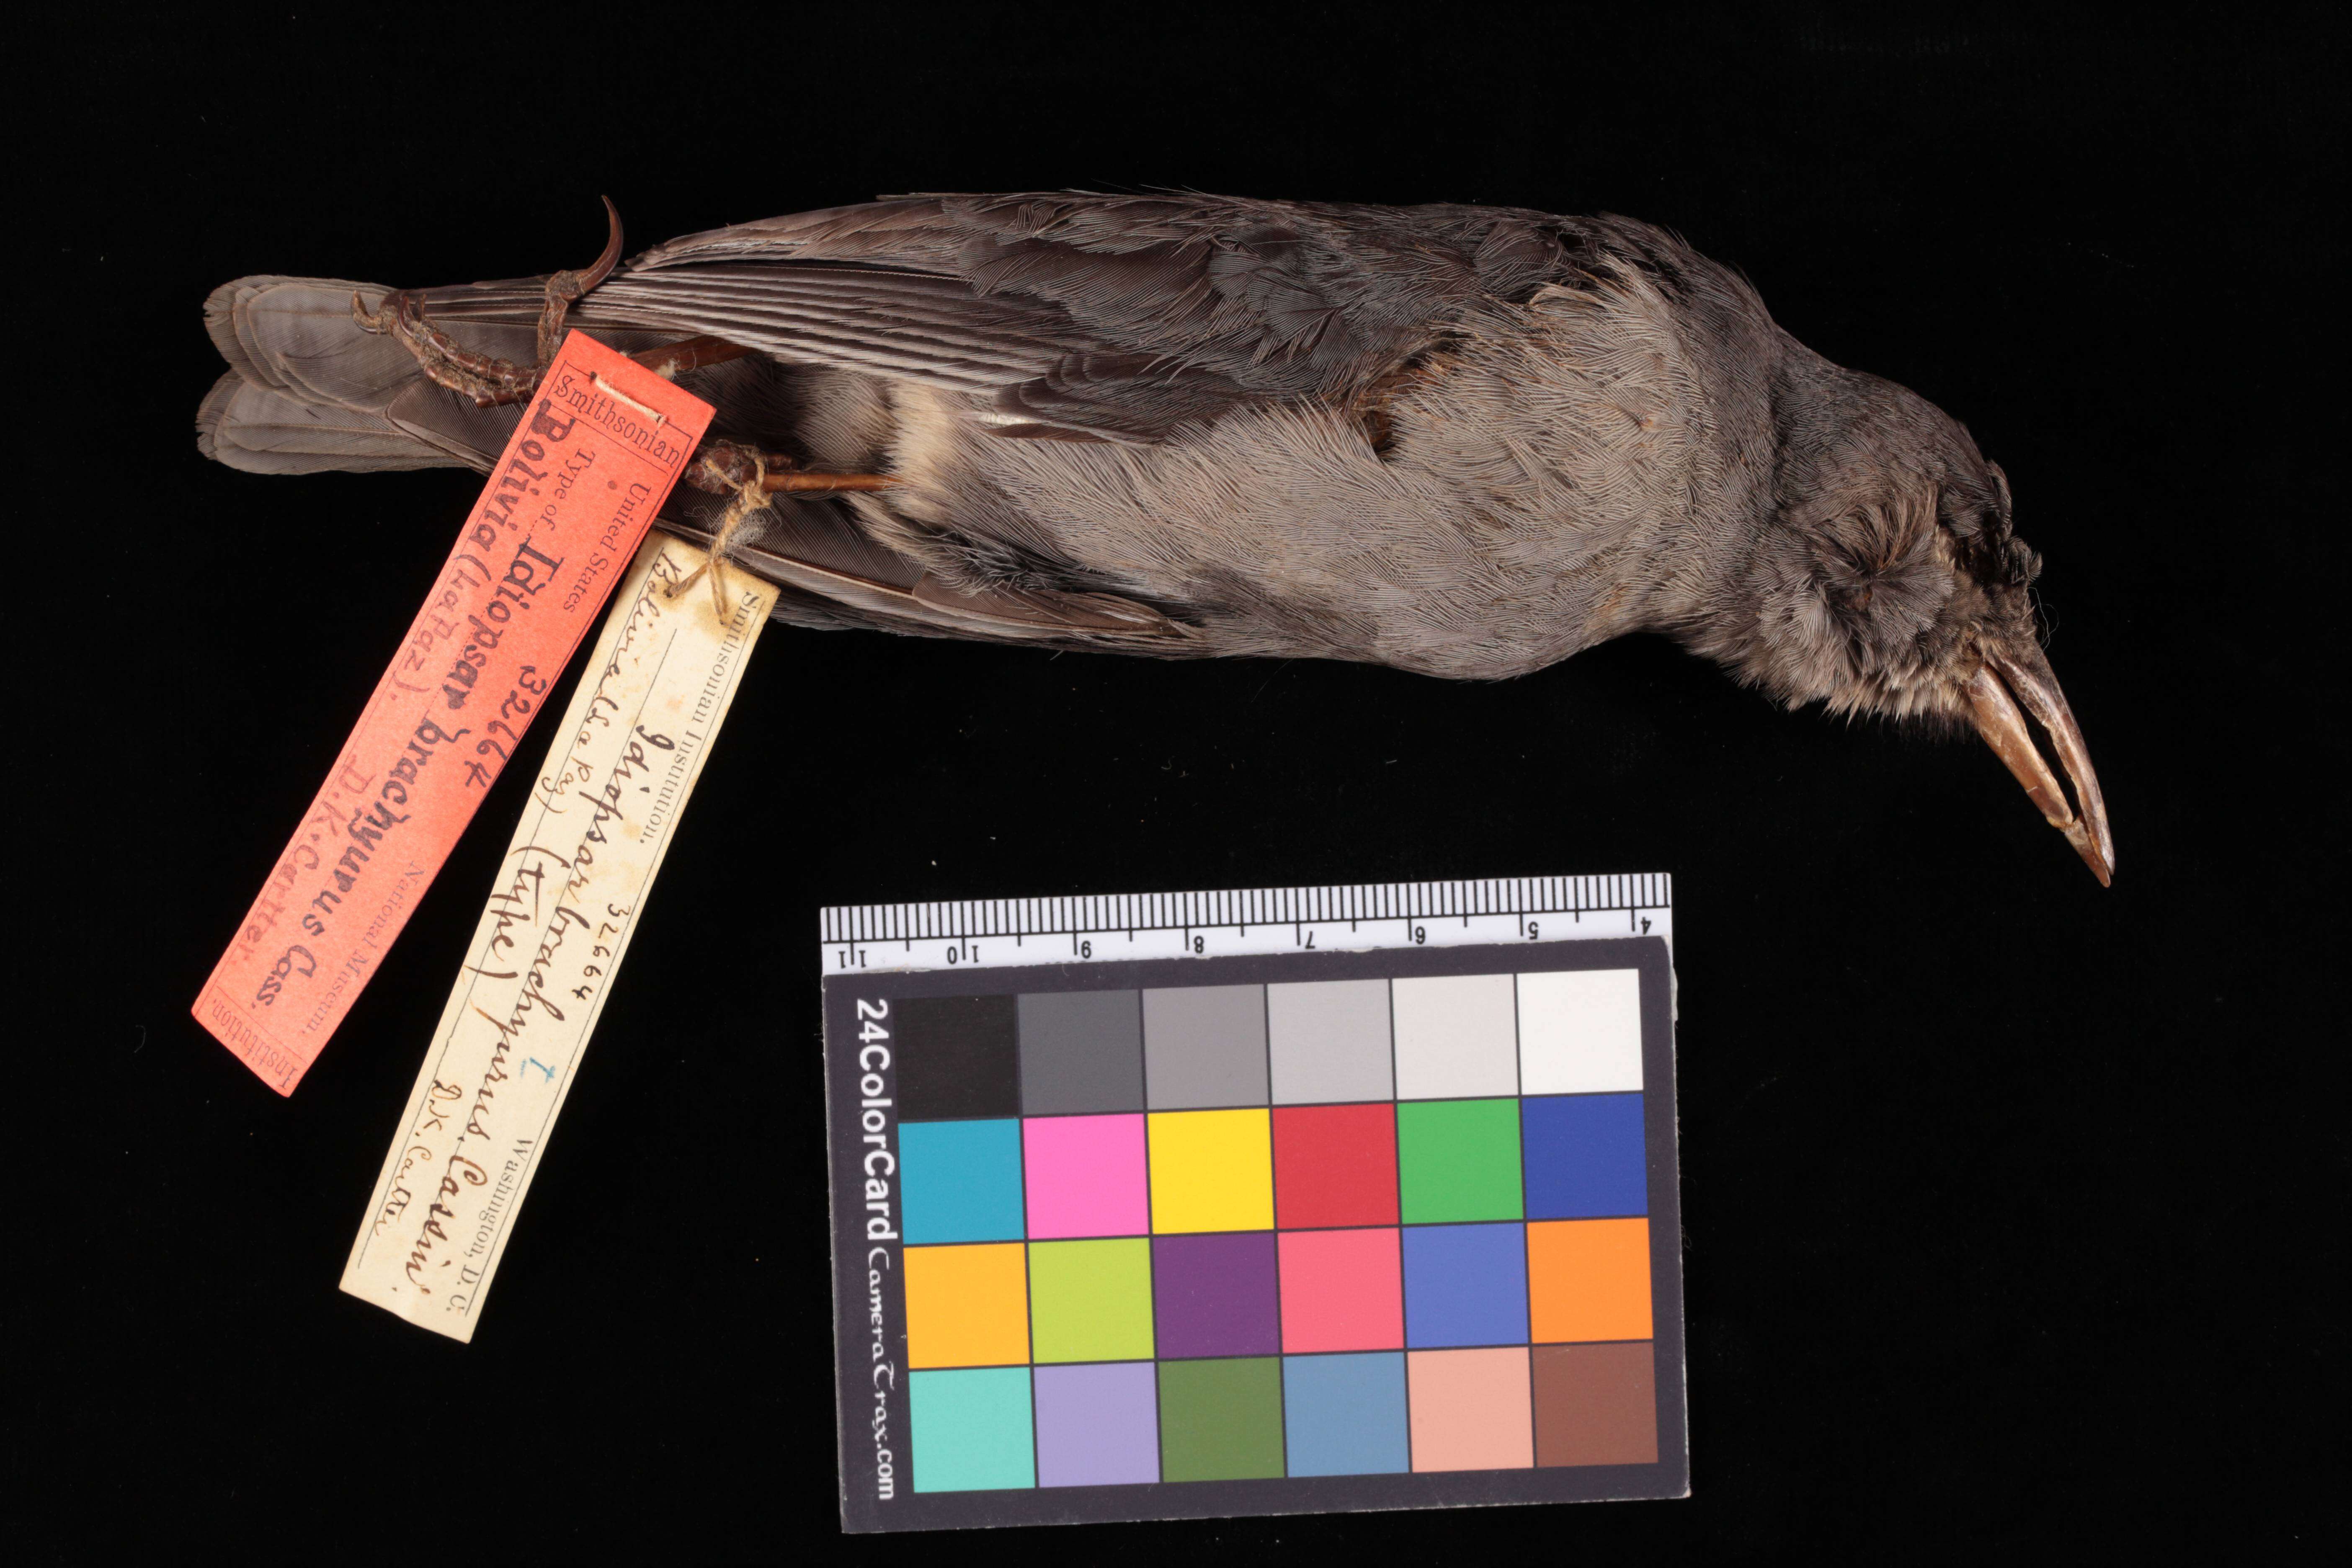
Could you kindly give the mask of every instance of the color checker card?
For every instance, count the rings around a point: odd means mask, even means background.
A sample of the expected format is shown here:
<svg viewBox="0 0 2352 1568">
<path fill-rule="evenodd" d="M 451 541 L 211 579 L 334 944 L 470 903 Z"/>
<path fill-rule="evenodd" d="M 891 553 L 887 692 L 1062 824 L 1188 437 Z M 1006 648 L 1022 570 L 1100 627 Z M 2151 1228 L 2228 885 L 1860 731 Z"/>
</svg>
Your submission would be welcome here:
<svg viewBox="0 0 2352 1568">
<path fill-rule="evenodd" d="M 845 1528 L 852 1531 L 1683 1496 L 1687 1493 L 1669 955 L 1656 935 L 831 973 L 824 982 Z"/>
</svg>

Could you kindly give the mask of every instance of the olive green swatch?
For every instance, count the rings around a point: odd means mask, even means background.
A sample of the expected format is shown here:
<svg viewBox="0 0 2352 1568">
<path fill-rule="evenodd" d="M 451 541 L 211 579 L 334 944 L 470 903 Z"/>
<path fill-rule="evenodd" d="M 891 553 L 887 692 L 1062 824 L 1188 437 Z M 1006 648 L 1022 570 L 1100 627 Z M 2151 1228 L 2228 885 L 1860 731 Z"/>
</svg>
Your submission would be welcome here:
<svg viewBox="0 0 2352 1568">
<path fill-rule="evenodd" d="M 1280 1477 L 1286 1473 L 1280 1361 L 1276 1356 L 1161 1362 L 1159 1365 L 1161 1479 L 1167 1482 Z"/>
</svg>

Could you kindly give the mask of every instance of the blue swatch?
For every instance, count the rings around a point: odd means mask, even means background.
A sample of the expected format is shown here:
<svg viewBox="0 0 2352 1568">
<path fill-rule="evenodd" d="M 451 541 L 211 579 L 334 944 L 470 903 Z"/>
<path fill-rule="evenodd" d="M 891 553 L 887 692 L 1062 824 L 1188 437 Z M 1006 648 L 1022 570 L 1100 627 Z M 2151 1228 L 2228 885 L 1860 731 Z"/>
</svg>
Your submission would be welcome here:
<svg viewBox="0 0 2352 1568">
<path fill-rule="evenodd" d="M 1521 1101 L 1526 1213 L 1528 1219 L 1629 1217 L 1645 1215 L 1647 1190 L 1643 1137 L 1643 1097 L 1640 1092 L 1529 1098 Z"/>
<path fill-rule="evenodd" d="M 1416 1348 L 1523 1344 L 1529 1339 L 1524 1226 L 1515 1223 L 1405 1226 L 1402 1233 L 1407 1346 Z"/>
</svg>

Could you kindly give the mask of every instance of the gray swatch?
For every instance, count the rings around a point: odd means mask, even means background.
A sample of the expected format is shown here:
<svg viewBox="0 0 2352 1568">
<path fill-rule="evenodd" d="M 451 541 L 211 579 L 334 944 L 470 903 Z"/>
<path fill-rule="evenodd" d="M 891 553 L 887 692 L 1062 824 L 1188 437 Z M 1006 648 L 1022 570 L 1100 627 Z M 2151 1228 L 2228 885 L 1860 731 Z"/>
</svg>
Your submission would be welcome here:
<svg viewBox="0 0 2352 1568">
<path fill-rule="evenodd" d="M 1143 1056 L 1139 993 L 1129 990 L 1022 994 L 1018 1005 L 1023 1112 L 1030 1115 L 1131 1112 L 1144 1110 Z"/>
<path fill-rule="evenodd" d="M 1142 1003 L 1150 1108 L 1155 1110 L 1265 1105 L 1268 1102 L 1265 986 L 1251 984 L 1144 990 Z"/>
<path fill-rule="evenodd" d="M 1269 984 L 1266 991 L 1272 1100 L 1277 1104 L 1389 1100 L 1392 1095 L 1391 1004 L 1387 979 Z"/>
</svg>

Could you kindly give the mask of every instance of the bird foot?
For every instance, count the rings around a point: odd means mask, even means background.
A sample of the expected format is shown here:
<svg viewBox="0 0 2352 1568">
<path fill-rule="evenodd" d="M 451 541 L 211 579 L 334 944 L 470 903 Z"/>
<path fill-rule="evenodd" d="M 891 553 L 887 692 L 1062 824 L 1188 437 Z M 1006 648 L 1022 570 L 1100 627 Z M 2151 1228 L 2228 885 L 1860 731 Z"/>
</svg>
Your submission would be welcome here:
<svg viewBox="0 0 2352 1568">
<path fill-rule="evenodd" d="M 620 258 L 623 233 L 616 208 L 607 196 L 608 239 L 604 249 L 587 270 L 561 270 L 547 279 L 535 341 L 536 361 L 530 366 L 466 350 L 446 333 L 425 320 L 422 300 L 404 289 L 385 295 L 375 312 L 365 311 L 356 293 L 352 300 L 354 321 L 372 333 L 392 335 L 408 350 L 430 380 L 472 398 L 478 407 L 484 408 L 523 401 L 535 390 L 561 342 L 569 308 L 609 276 Z M 720 354 L 696 360 L 698 364 L 734 354 Z M 702 342 L 690 340 L 679 349 Z"/>
</svg>

